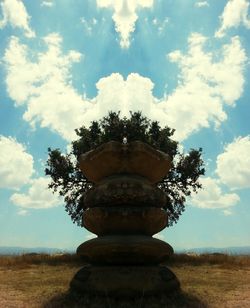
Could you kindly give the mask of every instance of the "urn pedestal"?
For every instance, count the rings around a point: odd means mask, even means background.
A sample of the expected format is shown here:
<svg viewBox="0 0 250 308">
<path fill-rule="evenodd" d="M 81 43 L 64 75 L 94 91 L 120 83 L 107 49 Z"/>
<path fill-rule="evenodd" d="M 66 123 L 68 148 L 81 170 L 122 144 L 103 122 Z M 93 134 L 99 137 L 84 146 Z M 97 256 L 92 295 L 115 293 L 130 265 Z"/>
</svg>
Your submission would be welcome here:
<svg viewBox="0 0 250 308">
<path fill-rule="evenodd" d="M 173 252 L 173 248 L 168 244 L 151 236 L 163 230 L 167 226 L 168 218 L 164 206 L 166 202 L 166 196 L 156 185 L 167 173 L 171 166 L 171 161 L 168 155 L 154 149 L 148 145 L 138 141 L 127 144 L 112 141 L 80 156 L 80 167 L 85 176 L 94 184 L 85 196 L 85 204 L 87 208 L 83 215 L 83 224 L 86 229 L 99 237 L 85 242 L 78 247 L 77 253 L 88 265 L 84 266 L 75 276 L 71 282 L 71 288 L 81 293 L 118 297 L 132 297 L 151 295 L 167 294 L 179 288 L 179 282 L 175 275 L 163 264 Z"/>
</svg>

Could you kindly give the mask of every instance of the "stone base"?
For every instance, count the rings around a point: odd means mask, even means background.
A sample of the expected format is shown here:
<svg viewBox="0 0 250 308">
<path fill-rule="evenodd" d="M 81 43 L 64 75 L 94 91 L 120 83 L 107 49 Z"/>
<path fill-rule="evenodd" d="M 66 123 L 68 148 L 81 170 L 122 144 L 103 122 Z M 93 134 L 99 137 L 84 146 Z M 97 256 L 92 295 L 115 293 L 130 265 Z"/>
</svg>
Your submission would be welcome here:
<svg viewBox="0 0 250 308">
<path fill-rule="evenodd" d="M 167 212 L 164 209 L 151 206 L 144 207 L 142 206 L 135 206 L 119 207 L 117 206 L 111 207 L 105 206 L 107 207 L 98 207 L 90 208 L 85 211 L 83 215 L 83 224 L 85 228 L 91 232 L 96 234 L 100 236 L 105 235 L 121 234 L 125 235 L 132 234 L 142 234 L 151 236 L 161 231 L 167 226 L 168 218 Z"/>
<path fill-rule="evenodd" d="M 100 265 L 100 264 L 111 265 L 145 265 L 154 264 L 156 265 L 165 262 L 173 253 L 173 249 L 170 245 L 163 241 L 149 236 L 139 235 L 108 235 L 89 240 L 80 245 L 77 249 L 77 254 L 81 256 L 84 261 L 88 263 Z"/>
<path fill-rule="evenodd" d="M 173 292 L 179 290 L 180 284 L 174 273 L 164 266 L 97 266 L 87 265 L 77 272 L 70 284 L 71 289 L 82 294 L 86 294 L 101 295 L 114 297 L 137 297 L 151 295 L 169 295 Z"/>
</svg>

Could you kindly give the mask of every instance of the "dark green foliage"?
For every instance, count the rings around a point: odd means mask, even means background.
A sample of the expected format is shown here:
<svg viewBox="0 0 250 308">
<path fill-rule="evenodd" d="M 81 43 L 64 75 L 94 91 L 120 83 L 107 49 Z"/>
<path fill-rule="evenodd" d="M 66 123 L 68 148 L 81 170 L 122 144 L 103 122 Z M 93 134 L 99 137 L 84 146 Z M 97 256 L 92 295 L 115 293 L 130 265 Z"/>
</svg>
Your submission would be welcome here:
<svg viewBox="0 0 250 308">
<path fill-rule="evenodd" d="M 190 195 L 192 191 L 195 192 L 202 187 L 198 180 L 201 175 L 204 175 L 205 171 L 203 167 L 203 160 L 201 159 L 202 149 L 200 148 L 199 150 L 191 149 L 187 155 L 182 154 L 178 154 L 178 160 L 174 163 L 167 176 L 163 180 L 162 182 L 158 184 L 161 189 L 165 192 L 168 200 L 167 204 L 166 209 L 169 215 L 170 221 L 170 226 L 174 221 L 175 223 L 178 221 L 179 217 L 185 208 L 186 197 Z"/>
<path fill-rule="evenodd" d="M 173 166 L 168 174 L 157 186 L 166 193 L 167 199 L 166 209 L 169 215 L 169 226 L 178 221 L 179 217 L 185 208 L 186 197 L 190 195 L 192 191 L 196 192 L 201 186 L 198 180 L 200 176 L 204 174 L 203 162 L 201 158 L 202 150 L 191 149 L 189 153 L 185 155 L 178 152 L 178 142 L 171 139 L 175 131 L 168 127 L 160 128 L 158 121 L 151 121 L 139 112 L 131 113 L 130 118 L 120 118 L 119 113 L 111 112 L 107 116 L 98 121 L 93 121 L 88 129 L 84 126 L 75 130 L 79 140 L 72 142 L 72 152 L 66 155 L 62 154 L 59 149 L 52 150 L 48 150 L 49 156 L 45 173 L 50 176 L 52 180 L 49 186 L 53 191 L 58 191 L 60 195 L 64 197 L 66 211 L 68 212 L 74 222 L 81 226 L 82 219 L 82 215 L 85 209 L 84 204 L 84 195 L 92 185 L 84 176 L 80 171 L 77 158 L 83 153 L 93 149 L 102 144 L 111 140 L 123 142 L 124 138 L 129 142 L 139 140 L 148 144 L 157 149 L 169 154 L 173 161 Z"/>
<path fill-rule="evenodd" d="M 162 129 L 156 121 L 152 122 L 141 114 L 140 112 L 131 113 L 131 117 L 129 119 L 125 118 L 121 119 L 118 113 L 110 112 L 108 116 L 98 121 L 93 121 L 88 129 L 84 127 L 76 130 L 76 134 L 80 138 L 72 143 L 73 149 L 73 153 L 77 158 L 81 154 L 95 148 L 96 147 L 101 144 L 112 140 L 122 142 L 124 137 L 130 142 L 137 140 L 144 142 L 160 150 L 169 154 L 173 158 L 177 153 L 177 149 L 178 143 L 170 139 L 174 132 L 175 131 L 167 127 Z"/>
</svg>

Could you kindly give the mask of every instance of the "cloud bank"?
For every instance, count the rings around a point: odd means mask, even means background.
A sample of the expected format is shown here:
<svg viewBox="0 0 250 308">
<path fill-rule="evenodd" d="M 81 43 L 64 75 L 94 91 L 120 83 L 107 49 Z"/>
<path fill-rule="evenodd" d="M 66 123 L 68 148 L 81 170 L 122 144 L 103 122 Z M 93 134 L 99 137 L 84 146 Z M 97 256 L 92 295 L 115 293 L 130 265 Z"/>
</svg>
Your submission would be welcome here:
<svg viewBox="0 0 250 308">
<path fill-rule="evenodd" d="M 6 78 L 7 90 L 10 96 L 15 102 L 16 106 L 24 105 L 28 108 L 22 117 L 34 127 L 38 124 L 42 127 L 47 127 L 61 135 L 64 139 L 69 140 L 75 137 L 74 129 L 82 125 L 82 116 L 88 106 L 88 101 L 85 102 L 82 96 L 73 88 L 70 71 L 73 64 L 80 61 L 81 55 L 79 52 L 71 50 L 65 56 L 62 52 L 61 47 L 62 38 L 57 34 L 53 33 L 44 38 L 44 43 L 47 47 L 47 51 L 43 53 L 38 53 L 36 61 L 32 61 L 30 55 L 30 51 L 26 45 L 22 44 L 17 37 L 12 37 L 5 53 L 4 58 L 7 74 Z"/>
<path fill-rule="evenodd" d="M 147 116 L 154 120 L 158 120 L 163 126 L 166 125 L 176 129 L 175 138 L 181 141 L 187 138 L 192 134 L 202 128 L 212 126 L 218 127 L 220 123 L 226 120 L 227 116 L 224 110 L 224 104 L 233 107 L 243 93 L 244 79 L 244 70 L 247 59 L 245 51 L 242 46 L 238 37 L 232 38 L 230 43 L 224 45 L 220 51 L 215 53 L 220 54 L 219 60 L 215 60 L 213 52 L 204 52 L 206 38 L 198 33 L 195 33 L 190 36 L 188 44 L 188 52 L 184 54 L 177 50 L 168 55 L 168 59 L 178 65 L 180 70 L 178 85 L 174 91 L 164 98 L 158 99 L 153 95 L 153 90 L 154 84 L 149 78 L 143 77 L 135 73 L 131 74 L 125 79 L 118 73 L 100 79 L 97 84 L 98 95 L 93 100 L 93 104 L 89 110 L 87 110 L 83 118 L 84 122 L 88 123 L 95 118 L 101 117 L 111 110 L 117 111 L 121 109 L 121 114 L 125 116 L 129 115 L 129 111 L 136 111 L 140 110 Z"/>
<path fill-rule="evenodd" d="M 47 127 L 56 132 L 65 139 L 69 141 L 75 138 L 74 129 L 106 115 L 110 111 L 121 111 L 121 116 L 128 116 L 130 111 L 141 111 L 147 116 L 154 120 L 158 120 L 162 126 L 167 125 L 176 129 L 175 138 L 181 141 L 203 128 L 213 126 L 217 127 L 228 118 L 224 109 L 225 105 L 233 107 L 243 92 L 244 80 L 244 70 L 247 58 L 245 51 L 241 45 L 239 37 L 233 37 L 229 43 L 222 46 L 221 50 L 210 52 L 204 51 L 207 38 L 197 33 L 193 33 L 188 40 L 188 50 L 185 54 L 178 50 L 174 51 L 167 55 L 167 59 L 178 65 L 180 72 L 178 79 L 178 84 L 175 90 L 162 98 L 158 99 L 153 95 L 154 83 L 148 78 L 132 72 L 125 79 L 120 73 L 114 73 L 106 77 L 100 78 L 96 85 L 97 89 L 97 96 L 91 99 L 79 94 L 72 84 L 71 68 L 73 64 L 80 61 L 82 55 L 73 49 L 66 54 L 62 53 L 62 38 L 57 34 L 53 33 L 44 38 L 44 42 L 47 47 L 47 51 L 39 53 L 35 61 L 29 57 L 30 52 L 27 46 L 21 43 L 18 38 L 12 36 L 4 57 L 7 74 L 6 78 L 7 90 L 10 96 L 15 102 L 16 106 L 25 105 L 27 108 L 23 118 L 33 126 L 38 125 L 42 127 Z"/>
<path fill-rule="evenodd" d="M 180 74 L 177 88 L 167 97 L 164 109 L 167 115 L 166 119 L 169 126 L 177 129 L 176 135 L 179 140 L 183 140 L 194 132 L 199 130 L 204 127 L 208 127 L 213 123 L 217 128 L 221 123 L 226 120 L 227 116 L 223 108 L 224 105 L 233 106 L 243 93 L 244 77 L 244 70 L 247 60 L 246 53 L 241 45 L 239 37 L 233 37 L 230 43 L 224 45 L 220 51 L 209 52 L 205 52 L 205 44 L 207 39 L 203 36 L 197 33 L 193 33 L 189 38 L 188 51 L 185 55 L 181 51 L 177 50 L 169 54 L 168 58 L 179 66 L 180 70 Z M 214 59 L 217 52 L 217 60 Z"/>
</svg>

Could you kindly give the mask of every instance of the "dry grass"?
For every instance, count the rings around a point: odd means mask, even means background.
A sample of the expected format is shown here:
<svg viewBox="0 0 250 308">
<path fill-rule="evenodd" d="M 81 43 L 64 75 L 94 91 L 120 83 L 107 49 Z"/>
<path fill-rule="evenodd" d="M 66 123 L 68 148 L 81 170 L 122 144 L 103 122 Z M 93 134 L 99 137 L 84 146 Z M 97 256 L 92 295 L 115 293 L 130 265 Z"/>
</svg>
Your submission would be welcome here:
<svg viewBox="0 0 250 308">
<path fill-rule="evenodd" d="M 198 266 L 199 265 L 220 265 L 226 268 L 246 267 L 250 267 L 250 256 L 242 255 L 231 255 L 215 253 L 213 254 L 189 255 L 187 254 L 176 254 L 172 256 L 168 262 L 168 265 L 174 265 L 176 266 L 185 264 L 188 265 Z"/>
<path fill-rule="evenodd" d="M 179 307 L 234 307 L 245 308 L 250 307 L 250 257 L 215 255 L 192 256 L 182 255 L 177 255 L 169 260 L 169 266 L 176 274 L 180 280 L 183 292 L 170 298 L 157 299 L 157 301 L 153 298 L 141 298 L 126 304 L 107 298 L 94 298 L 95 305 L 93 305 L 93 301 L 86 297 L 80 299 L 68 293 L 68 287 L 72 278 L 81 266 L 79 258 L 74 255 L 51 256 L 47 255 L 40 255 L 34 256 L 24 255 L 13 257 L 0 257 L 0 308 L 19 307 L 61 307 L 113 308 L 138 307 L 152 308 Z"/>
<path fill-rule="evenodd" d="M 25 254 L 13 256 L 0 256 L 0 267 L 4 267 L 19 268 L 26 267 L 30 265 L 53 265 L 53 266 L 57 265 L 61 265 L 64 263 L 68 265 L 72 265 L 75 266 L 76 264 L 80 264 L 82 263 L 79 257 L 75 254 L 57 254 L 53 255 L 45 254 L 35 254 L 31 253 L 29 254 Z"/>
<path fill-rule="evenodd" d="M 220 254 L 214 253 L 216 254 L 187 255 L 189 254 L 175 254 L 168 259 L 167 265 L 177 266 L 188 265 L 196 266 L 201 265 L 220 265 L 226 267 L 243 267 L 245 266 L 250 267 L 250 256 L 240 255 L 234 255 Z M 38 265 L 42 264 L 51 265 L 60 265 L 65 264 L 74 266 L 77 265 L 81 265 L 82 263 L 81 259 L 75 254 L 57 254 L 53 255 L 45 254 L 35 254 L 31 253 L 29 254 L 25 254 L 13 256 L 0 256 L 0 267 L 25 267 L 29 265 Z"/>
</svg>

